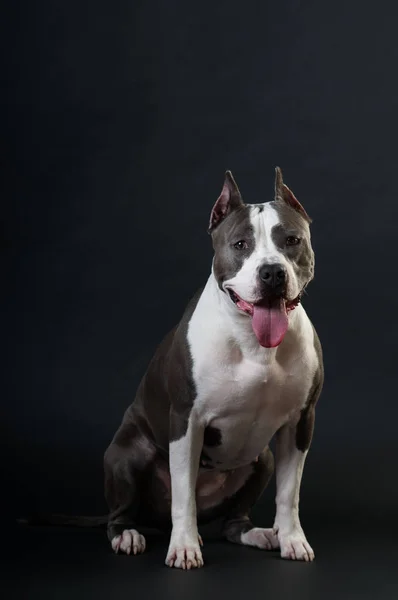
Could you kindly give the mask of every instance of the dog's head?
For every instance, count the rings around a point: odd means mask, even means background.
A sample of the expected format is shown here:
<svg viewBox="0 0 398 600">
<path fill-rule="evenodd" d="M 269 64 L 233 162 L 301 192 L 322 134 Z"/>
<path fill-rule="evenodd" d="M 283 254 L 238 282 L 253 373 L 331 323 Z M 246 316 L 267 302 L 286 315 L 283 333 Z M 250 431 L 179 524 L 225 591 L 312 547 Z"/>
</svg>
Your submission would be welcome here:
<svg viewBox="0 0 398 600">
<path fill-rule="evenodd" d="M 280 344 L 288 328 L 288 314 L 298 303 L 305 288 L 314 276 L 314 257 L 310 236 L 310 218 L 291 190 L 284 184 L 281 170 L 276 168 L 275 199 L 267 203 L 246 205 L 230 171 L 226 172 L 224 184 L 221 194 L 215 204 L 210 217 L 209 230 L 212 236 L 214 251 L 213 272 L 219 287 L 227 296 L 236 309 L 252 318 L 252 326 L 260 344 L 265 347 L 274 347 Z"/>
</svg>

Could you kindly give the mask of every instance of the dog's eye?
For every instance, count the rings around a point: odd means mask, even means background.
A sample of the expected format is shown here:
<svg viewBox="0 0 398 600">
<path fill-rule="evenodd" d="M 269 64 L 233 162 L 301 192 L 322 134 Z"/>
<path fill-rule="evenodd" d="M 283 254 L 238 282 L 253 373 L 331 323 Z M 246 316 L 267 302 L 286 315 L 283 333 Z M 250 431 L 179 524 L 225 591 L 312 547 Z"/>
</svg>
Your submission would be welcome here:
<svg viewBox="0 0 398 600">
<path fill-rule="evenodd" d="M 246 242 L 247 241 L 241 240 L 234 244 L 234 247 L 239 250 L 247 249 L 248 246 Z"/>
<path fill-rule="evenodd" d="M 300 243 L 300 239 L 294 236 L 288 236 L 286 239 L 286 244 L 287 246 L 291 246 L 296 245 Z"/>
</svg>

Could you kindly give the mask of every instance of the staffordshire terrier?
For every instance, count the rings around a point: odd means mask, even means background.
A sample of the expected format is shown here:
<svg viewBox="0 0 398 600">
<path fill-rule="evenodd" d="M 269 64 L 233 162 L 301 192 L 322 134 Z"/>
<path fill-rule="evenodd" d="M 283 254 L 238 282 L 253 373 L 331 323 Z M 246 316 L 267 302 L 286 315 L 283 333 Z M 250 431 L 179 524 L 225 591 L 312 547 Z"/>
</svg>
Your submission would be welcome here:
<svg viewBox="0 0 398 600">
<path fill-rule="evenodd" d="M 314 255 L 310 238 L 310 218 L 291 190 L 284 184 L 281 170 L 276 168 L 274 200 L 259 204 L 245 204 L 231 172 L 227 170 L 222 191 L 212 210 L 208 230 L 211 235 L 214 251 L 211 273 L 204 288 L 189 303 L 180 322 L 160 343 L 138 388 L 135 400 L 125 413 L 123 420 L 105 454 L 105 495 L 109 507 L 108 536 L 114 551 L 137 554 L 145 551 L 145 537 L 139 533 L 140 526 L 170 527 L 171 537 L 166 559 L 167 566 L 188 569 L 204 566 L 198 524 L 222 518 L 222 535 L 231 542 L 265 549 L 279 549 L 283 559 L 313 561 L 314 553 L 304 534 L 299 517 L 299 493 L 304 464 L 312 439 L 316 406 L 323 384 L 323 359 L 318 336 L 300 301 L 307 285 L 314 278 Z M 250 519 L 250 510 L 267 486 L 274 469 L 274 459 L 268 445 L 275 435 L 276 462 L 276 513 L 273 528 L 254 527 Z"/>
</svg>

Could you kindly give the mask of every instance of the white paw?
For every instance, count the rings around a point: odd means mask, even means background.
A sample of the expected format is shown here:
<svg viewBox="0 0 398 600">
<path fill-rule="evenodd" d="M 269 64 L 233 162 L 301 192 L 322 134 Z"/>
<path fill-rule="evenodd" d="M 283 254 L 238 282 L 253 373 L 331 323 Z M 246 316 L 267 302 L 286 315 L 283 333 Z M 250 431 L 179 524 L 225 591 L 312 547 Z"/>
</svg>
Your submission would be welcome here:
<svg viewBox="0 0 398 600">
<path fill-rule="evenodd" d="M 273 529 L 256 528 L 256 527 L 245 533 L 241 534 L 241 540 L 242 544 L 256 547 L 261 549 L 270 550 L 279 548 L 279 543 L 278 538 Z"/>
<path fill-rule="evenodd" d="M 111 542 L 112 548 L 116 554 L 120 551 L 130 555 L 132 551 L 134 555 L 144 553 L 146 546 L 146 542 L 144 536 L 140 534 L 137 530 L 133 529 L 125 529 L 122 534 L 114 537 Z"/>
<path fill-rule="evenodd" d="M 204 545 L 200 536 L 200 534 L 197 539 L 184 535 L 174 536 L 172 535 L 165 563 L 167 566 L 189 570 L 193 568 L 201 568 L 204 564 L 203 559 L 199 544 Z"/>
<path fill-rule="evenodd" d="M 278 536 L 281 552 L 281 557 L 286 559 L 295 560 L 299 560 L 308 562 L 312 562 L 316 558 L 313 550 L 307 541 L 303 532 L 299 530 L 285 534 L 280 532 L 279 531 Z"/>
</svg>

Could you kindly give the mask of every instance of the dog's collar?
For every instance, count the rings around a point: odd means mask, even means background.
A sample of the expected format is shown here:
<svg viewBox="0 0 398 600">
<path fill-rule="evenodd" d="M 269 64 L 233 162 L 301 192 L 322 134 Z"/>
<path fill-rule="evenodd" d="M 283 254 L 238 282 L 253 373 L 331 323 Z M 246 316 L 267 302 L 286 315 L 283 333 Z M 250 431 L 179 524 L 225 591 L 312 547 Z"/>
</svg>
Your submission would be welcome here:
<svg viewBox="0 0 398 600">
<path fill-rule="evenodd" d="M 286 304 L 286 311 L 288 312 L 293 310 L 300 304 L 303 293 L 304 290 L 302 290 L 295 299 Z"/>
</svg>

